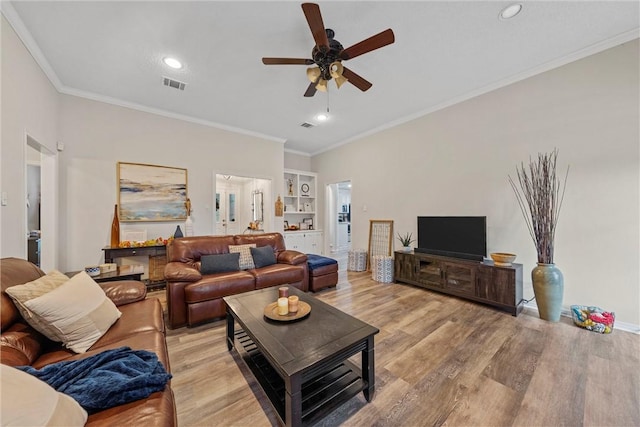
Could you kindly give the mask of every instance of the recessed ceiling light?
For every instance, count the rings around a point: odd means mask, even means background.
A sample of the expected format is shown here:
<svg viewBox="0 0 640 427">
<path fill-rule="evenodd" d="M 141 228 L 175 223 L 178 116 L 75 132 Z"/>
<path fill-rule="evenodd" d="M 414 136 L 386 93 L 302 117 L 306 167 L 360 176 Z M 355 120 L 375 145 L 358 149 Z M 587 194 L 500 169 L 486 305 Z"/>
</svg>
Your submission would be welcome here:
<svg viewBox="0 0 640 427">
<path fill-rule="evenodd" d="M 522 9 L 522 5 L 520 4 L 512 4 L 503 9 L 498 16 L 502 19 L 508 19 L 512 18 L 518 14 L 519 14 Z"/>
<path fill-rule="evenodd" d="M 321 113 L 316 116 L 316 119 L 321 122 L 327 121 L 329 118 L 328 114 L 322 113 Z"/>
<path fill-rule="evenodd" d="M 176 59 L 169 57 L 165 57 L 164 59 L 163 57 L 163 62 L 170 67 L 176 69 L 181 69 L 182 67 L 182 63 Z"/>
</svg>

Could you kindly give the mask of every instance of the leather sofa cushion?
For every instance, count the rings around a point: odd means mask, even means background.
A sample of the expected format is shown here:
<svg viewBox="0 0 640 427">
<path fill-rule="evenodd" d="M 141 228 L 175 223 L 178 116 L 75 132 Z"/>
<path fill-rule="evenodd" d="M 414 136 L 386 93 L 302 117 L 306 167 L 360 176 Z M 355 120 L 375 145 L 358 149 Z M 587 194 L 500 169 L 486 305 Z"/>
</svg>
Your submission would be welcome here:
<svg viewBox="0 0 640 427">
<path fill-rule="evenodd" d="M 147 290 L 146 285 L 140 281 L 130 280 L 125 280 L 121 281 L 115 281 L 99 283 L 99 284 L 109 299 L 113 301 L 116 306 L 120 306 L 144 300 L 146 298 Z"/>
<path fill-rule="evenodd" d="M 236 245 L 247 244 L 255 244 L 255 247 L 271 246 L 277 254 L 287 249 L 286 248 L 284 238 L 280 233 L 266 233 L 264 234 L 246 234 L 238 235 L 234 236 L 235 242 Z"/>
<path fill-rule="evenodd" d="M 291 250 L 286 250 L 277 254 L 277 262 L 294 265 L 299 265 L 307 262 L 307 255 L 303 253 L 297 251 Z"/>
<path fill-rule="evenodd" d="M 176 412 L 174 408 L 174 399 L 171 387 L 166 387 L 164 391 L 153 393 L 147 398 L 114 407 L 89 415 L 86 427 L 109 426 L 162 426 L 173 427 L 178 425 L 176 417 Z"/>
<path fill-rule="evenodd" d="M 0 340 L 0 362 L 7 365 L 12 366 L 30 365 L 33 361 L 37 359 L 42 352 L 44 347 L 49 345 L 51 341 L 27 324 L 22 322 L 16 322 L 7 330 L 2 332 Z"/>
<path fill-rule="evenodd" d="M 67 360 L 77 360 L 100 353 L 105 350 L 127 346 L 135 350 L 147 350 L 156 353 L 159 359 L 169 372 L 169 361 L 164 334 L 160 332 L 150 331 L 146 331 L 133 335 L 129 335 L 118 340 L 98 346 L 94 345 L 87 352 L 78 354 L 59 345 L 42 354 L 31 366 L 37 369 L 52 363 Z"/>
<path fill-rule="evenodd" d="M 93 346 L 98 347 L 121 340 L 128 336 L 150 331 L 164 333 L 163 310 L 160 301 L 156 298 L 148 298 L 136 304 L 131 304 L 118 307 L 122 315 L 111 327 Z"/>
<path fill-rule="evenodd" d="M 197 268 L 197 264 L 203 255 L 229 253 L 228 246 L 236 244 L 233 236 L 195 236 L 191 237 L 184 237 L 179 239 L 175 239 L 167 245 L 167 259 L 168 263 L 175 262 L 179 262 L 187 264 L 193 268 Z"/>
<path fill-rule="evenodd" d="M 284 264 L 276 264 L 258 269 L 250 270 L 248 271 L 255 276 L 255 289 L 260 289 L 283 284 L 299 282 L 304 279 L 304 267 Z"/>
<path fill-rule="evenodd" d="M 255 289 L 255 280 L 253 275 L 246 271 L 240 271 L 236 272 L 230 272 L 207 276 L 200 281 L 188 285 L 184 288 L 185 296 L 185 300 L 188 304 L 200 302 L 235 294 L 250 291 Z"/>
</svg>

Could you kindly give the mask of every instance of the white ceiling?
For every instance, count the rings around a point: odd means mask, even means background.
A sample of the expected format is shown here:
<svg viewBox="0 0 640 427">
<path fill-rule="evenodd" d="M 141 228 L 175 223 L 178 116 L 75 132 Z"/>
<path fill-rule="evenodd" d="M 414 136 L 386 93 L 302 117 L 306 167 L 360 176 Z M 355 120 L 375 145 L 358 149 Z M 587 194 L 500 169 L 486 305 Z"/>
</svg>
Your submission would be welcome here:
<svg viewBox="0 0 640 427">
<path fill-rule="evenodd" d="M 284 141 L 286 151 L 314 154 L 393 125 L 630 40 L 639 37 L 639 1 L 581 1 L 525 2 L 522 12 L 510 21 L 497 18 L 501 9 L 514 2 L 502 1 L 410 1 L 331 1 L 319 3 L 325 26 L 335 31 L 335 37 L 345 48 L 388 28 L 394 29 L 396 43 L 347 61 L 345 65 L 374 84 L 366 93 L 347 83 L 339 91 L 331 81 L 329 95 L 318 91 L 312 99 L 302 96 L 308 85 L 305 65 L 264 66 L 261 61 L 262 56 L 310 58 L 314 42 L 298 1 L 173 1 L 11 1 L 2 1 L 3 12 L 59 91 Z M 329 106 L 331 120 L 308 129 L 300 126 L 303 122 L 317 123 L 314 116 Z M 185 63 L 182 70 L 172 70 L 160 62 L 164 56 L 173 56 Z M 187 83 L 183 92 L 162 85 L 163 75 Z"/>
</svg>

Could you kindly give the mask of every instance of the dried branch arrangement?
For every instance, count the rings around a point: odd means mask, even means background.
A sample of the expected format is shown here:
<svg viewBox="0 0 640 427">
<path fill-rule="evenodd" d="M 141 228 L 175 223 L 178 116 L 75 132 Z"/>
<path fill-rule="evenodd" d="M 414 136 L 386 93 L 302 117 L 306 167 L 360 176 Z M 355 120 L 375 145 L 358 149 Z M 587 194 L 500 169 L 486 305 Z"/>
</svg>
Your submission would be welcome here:
<svg viewBox="0 0 640 427">
<path fill-rule="evenodd" d="M 554 149 L 551 153 L 539 153 L 536 161 L 530 159 L 527 171 L 523 162 L 516 169 L 519 187 L 509 175 L 509 181 L 514 191 L 537 251 L 538 263 L 554 264 L 554 242 L 557 223 L 564 196 L 569 170 L 568 166 L 563 184 L 556 174 L 556 166 L 558 150 Z"/>
</svg>

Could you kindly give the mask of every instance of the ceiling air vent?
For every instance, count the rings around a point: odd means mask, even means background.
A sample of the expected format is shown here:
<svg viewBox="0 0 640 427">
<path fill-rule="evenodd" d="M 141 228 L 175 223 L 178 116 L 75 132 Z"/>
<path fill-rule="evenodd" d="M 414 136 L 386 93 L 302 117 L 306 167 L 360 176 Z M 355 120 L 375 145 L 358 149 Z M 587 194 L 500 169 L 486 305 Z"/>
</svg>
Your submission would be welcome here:
<svg viewBox="0 0 640 427">
<path fill-rule="evenodd" d="M 185 90 L 186 83 L 171 79 L 167 77 L 163 77 L 163 84 L 166 86 L 177 89 L 181 90 Z"/>
<path fill-rule="evenodd" d="M 310 128 L 316 126 L 313 124 L 308 122 L 304 122 L 299 126 L 306 128 Z"/>
</svg>

